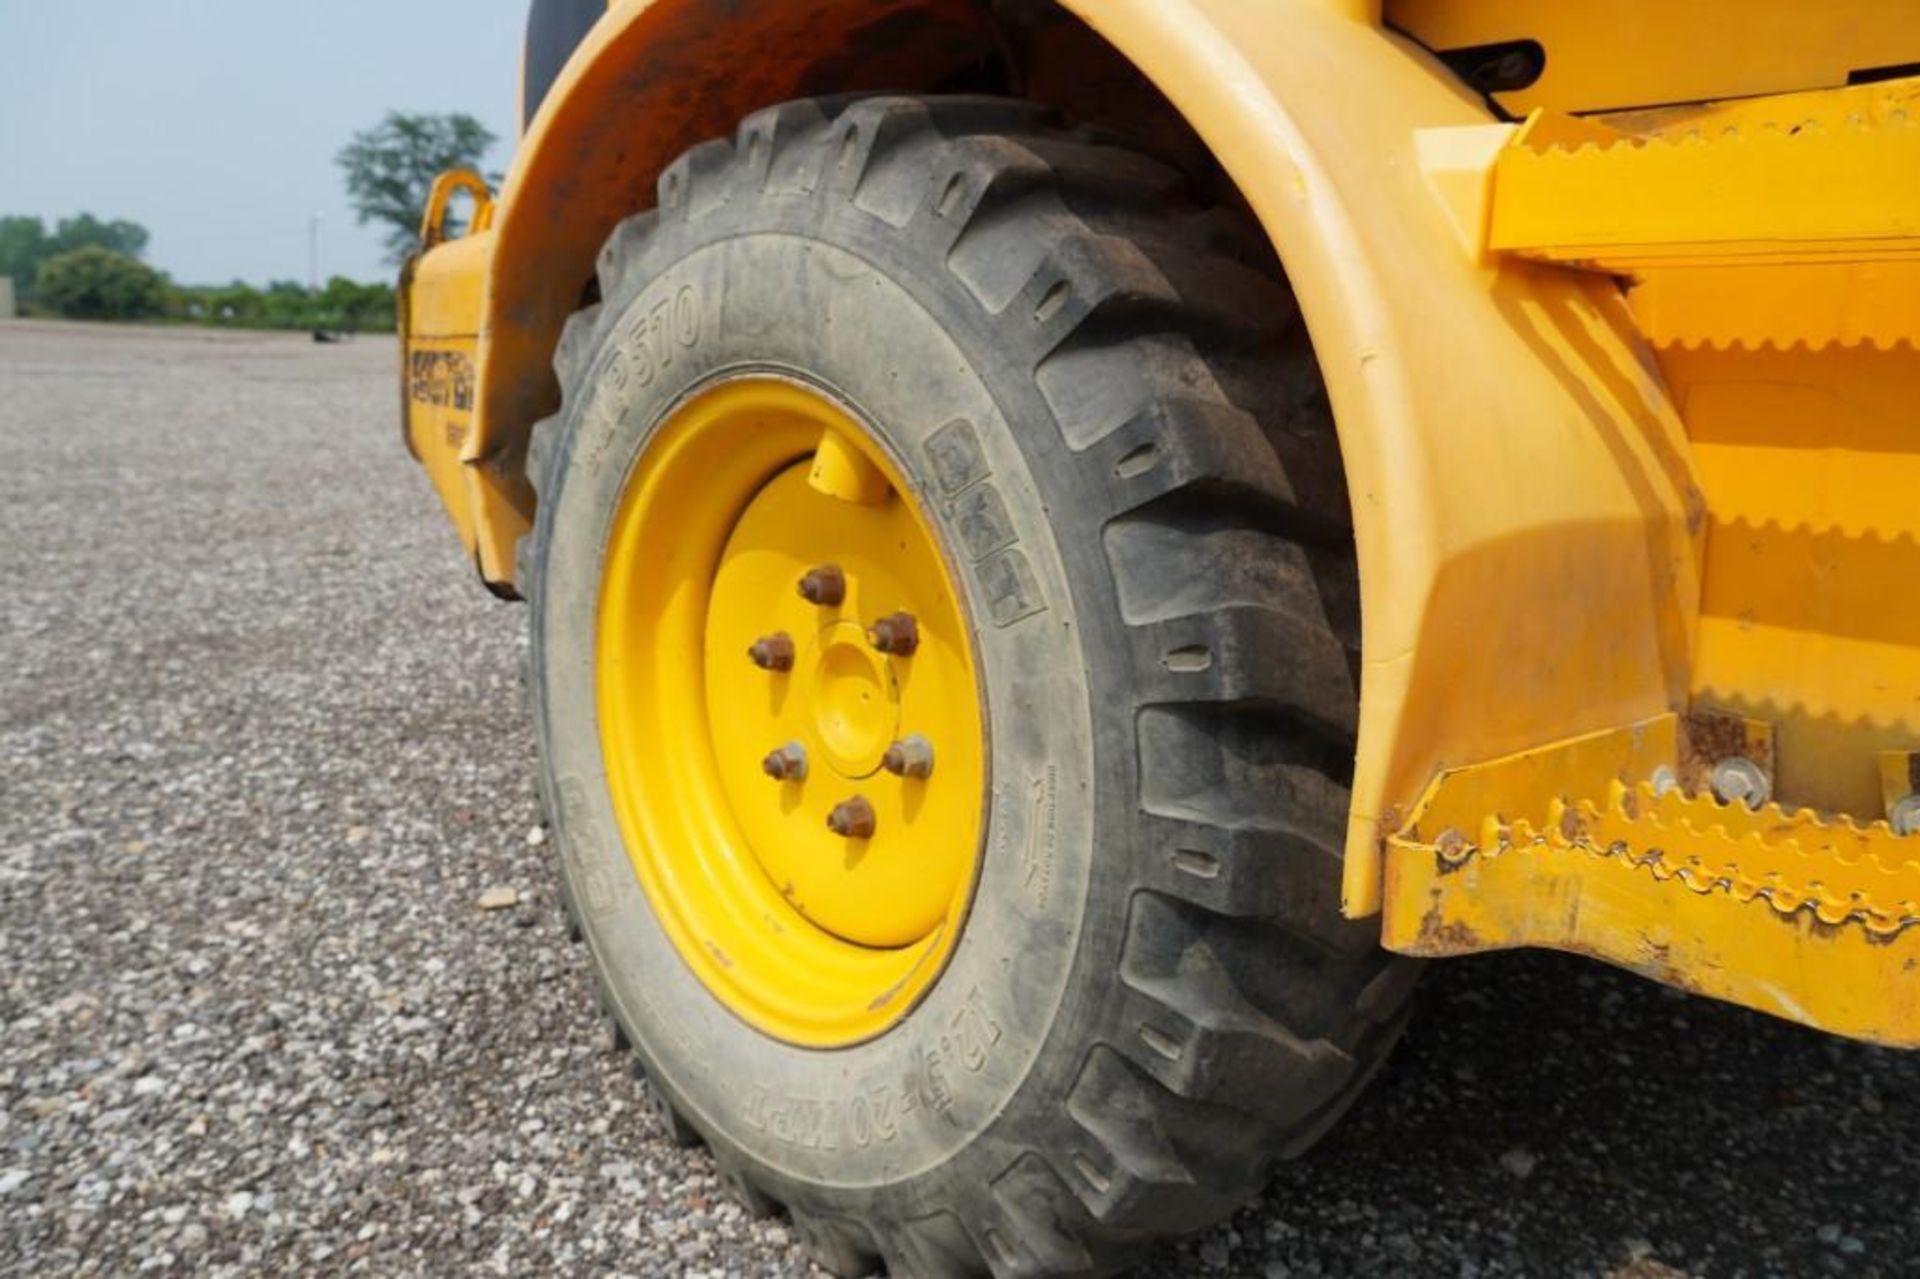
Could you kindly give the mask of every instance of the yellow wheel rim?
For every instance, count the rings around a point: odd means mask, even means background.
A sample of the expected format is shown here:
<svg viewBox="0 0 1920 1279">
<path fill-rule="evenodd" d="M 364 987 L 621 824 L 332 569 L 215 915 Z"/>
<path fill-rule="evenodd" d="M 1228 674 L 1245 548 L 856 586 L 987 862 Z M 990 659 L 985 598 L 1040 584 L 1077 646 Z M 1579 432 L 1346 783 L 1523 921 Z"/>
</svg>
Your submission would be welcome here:
<svg viewBox="0 0 1920 1279">
<path fill-rule="evenodd" d="M 783 379 L 756 375 L 718 383 L 679 406 L 650 441 L 626 483 L 607 542 L 596 643 L 599 727 L 613 805 L 636 872 L 668 936 L 699 979 L 732 1012 L 769 1035 L 814 1048 L 846 1045 L 877 1035 L 909 1010 L 937 977 L 960 934 L 978 866 L 987 753 L 969 630 L 937 539 L 891 459 L 853 415 L 817 392 Z"/>
</svg>

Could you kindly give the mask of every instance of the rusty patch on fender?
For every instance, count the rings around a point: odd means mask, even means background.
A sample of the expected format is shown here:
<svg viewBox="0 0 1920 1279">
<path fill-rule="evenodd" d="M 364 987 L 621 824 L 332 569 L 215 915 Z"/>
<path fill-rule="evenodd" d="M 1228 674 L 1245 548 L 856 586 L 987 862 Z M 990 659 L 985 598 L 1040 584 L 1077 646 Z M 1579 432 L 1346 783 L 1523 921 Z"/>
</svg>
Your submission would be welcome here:
<svg viewBox="0 0 1920 1279">
<path fill-rule="evenodd" d="M 1692 795 L 1709 791 L 1713 769 L 1720 761 L 1737 756 L 1750 760 L 1770 777 L 1775 773 L 1774 741 L 1771 727 L 1731 713 L 1697 707 L 1686 715 L 1679 724 L 1677 774 L 1681 787 Z"/>
</svg>

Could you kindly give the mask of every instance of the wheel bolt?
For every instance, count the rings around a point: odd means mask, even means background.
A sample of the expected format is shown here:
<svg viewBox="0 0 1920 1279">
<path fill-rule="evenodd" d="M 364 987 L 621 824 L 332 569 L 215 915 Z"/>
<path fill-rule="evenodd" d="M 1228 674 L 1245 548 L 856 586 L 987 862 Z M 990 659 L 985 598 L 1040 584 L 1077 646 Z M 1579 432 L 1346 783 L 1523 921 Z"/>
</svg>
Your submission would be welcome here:
<svg viewBox="0 0 1920 1279">
<path fill-rule="evenodd" d="M 870 839 L 876 830 L 876 817 L 873 807 L 866 798 L 857 795 L 836 805 L 827 818 L 827 826 L 834 834 L 851 839 Z"/>
<path fill-rule="evenodd" d="M 917 649 L 919 642 L 917 622 L 912 615 L 904 612 L 897 612 L 880 619 L 873 624 L 869 638 L 874 648 L 883 653 L 903 657 L 912 655 Z"/>
<path fill-rule="evenodd" d="M 783 631 L 756 640 L 748 649 L 748 655 L 755 665 L 764 670 L 783 672 L 791 670 L 795 659 L 795 646 L 790 636 Z"/>
<path fill-rule="evenodd" d="M 846 591 L 846 578 L 839 566 L 832 564 L 825 564 L 809 570 L 798 582 L 798 593 L 811 604 L 830 607 L 843 603 Z"/>
<path fill-rule="evenodd" d="M 923 779 L 931 775 L 934 761 L 932 746 L 925 737 L 914 733 L 896 742 L 887 749 L 882 758 L 882 765 L 890 774 L 912 779 Z"/>
<path fill-rule="evenodd" d="M 790 742 L 769 754 L 762 760 L 762 769 L 771 778 L 781 781 L 793 780 L 798 781 L 807 778 L 808 764 L 805 749 L 797 742 Z"/>
</svg>

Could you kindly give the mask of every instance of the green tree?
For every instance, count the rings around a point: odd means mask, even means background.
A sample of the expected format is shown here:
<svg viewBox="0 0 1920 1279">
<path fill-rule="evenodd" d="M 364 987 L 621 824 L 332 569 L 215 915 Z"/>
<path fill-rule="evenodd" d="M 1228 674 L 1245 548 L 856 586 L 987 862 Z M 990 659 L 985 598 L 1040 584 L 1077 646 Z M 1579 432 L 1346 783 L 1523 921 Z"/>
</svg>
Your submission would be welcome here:
<svg viewBox="0 0 1920 1279">
<path fill-rule="evenodd" d="M 264 299 L 259 292 L 243 282 L 237 280 L 228 286 L 211 290 L 206 298 L 206 318 L 210 323 L 254 328 L 261 320 L 264 309 Z"/>
<path fill-rule="evenodd" d="M 61 314 L 73 318 L 104 319 L 134 319 L 160 314 L 166 304 L 167 288 L 164 277 L 130 255 L 97 245 L 88 245 L 49 257 L 40 264 L 35 278 L 36 298 Z"/>
<path fill-rule="evenodd" d="M 142 258 L 150 237 L 147 229 L 136 223 L 120 219 L 104 222 L 84 212 L 74 217 L 61 219 L 51 238 L 51 253 L 61 253 L 89 246 L 97 246 L 135 258 Z"/>
<path fill-rule="evenodd" d="M 97 247 L 137 259 L 143 255 L 150 234 L 139 224 L 124 220 L 103 221 L 86 212 L 60 220 L 50 235 L 42 218 L 25 216 L 0 216 L 0 273 L 12 277 L 17 293 L 23 298 L 36 295 L 36 275 L 41 265 L 52 257 L 82 248 Z"/>
<path fill-rule="evenodd" d="M 389 283 L 377 281 L 360 285 L 360 302 L 354 325 L 359 331 L 393 333 L 397 327 L 397 311 L 395 288 Z"/>
<path fill-rule="evenodd" d="M 310 294 L 305 286 L 291 280 L 271 281 L 260 296 L 257 309 L 259 322 L 267 327 L 293 329 L 314 327 L 318 324 Z"/>
<path fill-rule="evenodd" d="M 327 326 L 341 330 L 364 331 L 392 328 L 394 323 L 392 287 L 381 283 L 364 284 L 335 275 L 317 297 L 319 315 Z"/>
<path fill-rule="evenodd" d="M 24 298 L 30 292 L 37 266 L 48 254 L 49 239 L 44 222 L 39 217 L 17 216 L 0 216 L 0 274 L 12 277 L 17 293 Z"/>
<path fill-rule="evenodd" d="M 375 223 L 383 228 L 390 258 L 397 263 L 416 247 L 419 224 L 434 177 L 442 171 L 459 168 L 479 168 L 496 139 L 490 130 L 466 114 L 424 115 L 389 112 L 378 126 L 357 133 L 335 159 L 346 177 L 350 200 L 360 224 Z"/>
</svg>

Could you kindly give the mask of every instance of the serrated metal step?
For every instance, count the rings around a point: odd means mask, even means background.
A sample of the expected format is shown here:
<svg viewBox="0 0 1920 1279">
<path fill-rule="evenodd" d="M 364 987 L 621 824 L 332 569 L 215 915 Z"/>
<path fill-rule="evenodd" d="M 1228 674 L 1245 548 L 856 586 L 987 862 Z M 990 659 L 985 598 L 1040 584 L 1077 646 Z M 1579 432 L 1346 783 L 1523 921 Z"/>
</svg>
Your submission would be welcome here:
<svg viewBox="0 0 1920 1279">
<path fill-rule="evenodd" d="M 1590 954 L 1663 981 L 1837 1033 L 1898 1045 L 1920 1046 L 1920 837 L 1898 836 L 1884 820 L 1867 823 L 1766 803 L 1750 808 L 1653 780 L 1682 756 L 1677 718 L 1669 716 L 1441 775 L 1405 827 L 1388 841 L 1384 938 L 1389 948 L 1410 954 L 1440 956 L 1526 945 Z"/>
<path fill-rule="evenodd" d="M 1643 330 L 1656 345 L 1768 346 L 1896 345 L 1920 340 L 1920 78 L 1832 91 L 1596 118 L 1534 112 L 1494 161 L 1487 247 L 1496 254 L 1628 277 Z"/>
</svg>

